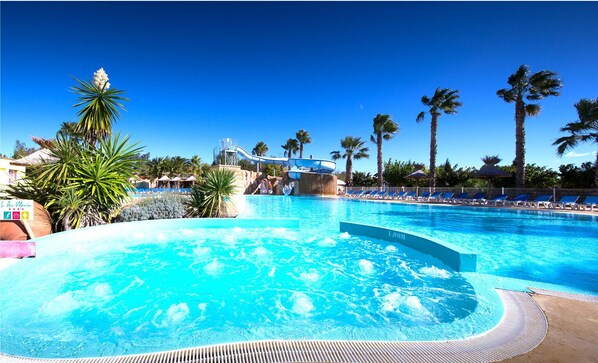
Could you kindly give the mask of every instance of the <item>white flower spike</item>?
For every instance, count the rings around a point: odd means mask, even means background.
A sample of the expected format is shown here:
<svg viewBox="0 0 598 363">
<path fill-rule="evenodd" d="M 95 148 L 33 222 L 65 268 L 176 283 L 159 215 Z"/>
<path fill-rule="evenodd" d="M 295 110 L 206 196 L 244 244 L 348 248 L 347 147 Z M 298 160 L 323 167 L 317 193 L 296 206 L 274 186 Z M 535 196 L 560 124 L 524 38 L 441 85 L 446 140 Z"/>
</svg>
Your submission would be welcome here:
<svg viewBox="0 0 598 363">
<path fill-rule="evenodd" d="M 104 90 L 105 89 L 109 89 L 110 85 L 108 76 L 104 70 L 105 69 L 101 68 L 95 72 L 94 73 L 94 82 L 95 86 L 101 89 L 105 86 Z"/>
</svg>

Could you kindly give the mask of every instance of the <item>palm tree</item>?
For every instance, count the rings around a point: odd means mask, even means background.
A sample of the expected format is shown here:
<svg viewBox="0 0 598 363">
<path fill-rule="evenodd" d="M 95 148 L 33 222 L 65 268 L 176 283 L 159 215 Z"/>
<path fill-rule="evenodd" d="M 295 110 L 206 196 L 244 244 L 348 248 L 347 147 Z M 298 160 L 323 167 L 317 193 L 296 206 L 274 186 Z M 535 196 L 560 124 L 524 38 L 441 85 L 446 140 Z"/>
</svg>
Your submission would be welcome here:
<svg viewBox="0 0 598 363">
<path fill-rule="evenodd" d="M 564 136 L 556 140 L 553 145 L 557 146 L 557 153 L 562 156 L 567 149 L 573 148 L 580 142 L 590 141 L 598 144 L 598 98 L 594 100 L 588 99 L 582 99 L 574 105 L 577 111 L 579 120 L 574 122 L 569 123 L 564 127 L 560 129 L 561 132 L 565 132 L 569 134 L 568 136 Z M 598 154 L 597 152 L 595 168 L 596 168 L 594 183 L 595 181 L 595 187 L 598 188 Z"/>
<path fill-rule="evenodd" d="M 496 95 L 508 103 L 515 103 L 516 141 L 515 159 L 516 169 L 516 186 L 522 189 L 525 185 L 525 120 L 526 116 L 537 116 L 541 110 L 541 105 L 532 103 L 526 103 L 524 99 L 530 101 L 538 101 L 549 96 L 559 96 L 562 83 L 557 77 L 557 73 L 547 70 L 543 70 L 531 75 L 528 66 L 522 64 L 516 72 L 509 77 L 507 82 L 512 88 L 498 90 Z"/>
<path fill-rule="evenodd" d="M 193 155 L 188 161 L 187 166 L 188 164 L 188 170 L 190 174 L 199 177 L 199 173 L 201 170 L 201 165 L 202 163 L 201 158 L 197 155 Z"/>
<path fill-rule="evenodd" d="M 150 184 L 152 184 L 155 180 L 160 178 L 163 174 L 164 168 L 164 157 L 156 157 L 147 161 L 145 165 L 145 172 L 146 176 L 150 179 Z"/>
<path fill-rule="evenodd" d="M 374 131 L 370 138 L 371 141 L 377 145 L 377 153 L 378 187 L 381 188 L 383 184 L 383 163 L 382 144 L 383 140 L 391 140 L 399 130 L 399 126 L 391 119 L 390 115 L 384 114 L 385 115 L 379 114 L 373 119 L 373 127 Z"/>
<path fill-rule="evenodd" d="M 369 158 L 368 149 L 369 148 L 365 147 L 364 148 L 365 142 L 359 137 L 348 136 L 341 140 L 341 146 L 346 150 L 342 156 L 340 151 L 333 151 L 330 153 L 333 160 L 337 160 L 341 158 L 341 157 L 347 160 L 346 162 L 345 181 L 347 186 L 352 186 L 352 167 L 353 159 L 358 160 L 364 158 Z"/>
<path fill-rule="evenodd" d="M 119 109 L 125 110 L 121 101 L 128 101 L 128 99 L 122 96 L 125 92 L 114 88 L 109 89 L 108 77 L 102 68 L 94 73 L 94 81 L 82 81 L 72 77 L 79 84 L 70 88 L 72 91 L 79 95 L 78 101 L 73 107 L 82 107 L 77 114 L 80 118 L 77 125 L 77 133 L 83 135 L 86 142 L 90 145 L 95 145 L 98 140 L 106 139 L 112 133 L 112 124 L 120 117 L 119 113 Z"/>
<path fill-rule="evenodd" d="M 269 149 L 267 145 L 262 141 L 259 141 L 252 150 L 252 154 L 259 156 L 264 156 Z M 259 173 L 260 167 L 260 163 L 258 163 L 257 166 L 257 170 Z"/>
<path fill-rule="evenodd" d="M 430 151 L 430 187 L 436 187 L 436 165 L 437 143 L 437 137 L 438 117 L 442 115 L 442 113 L 449 114 L 453 114 L 457 113 L 457 108 L 463 105 L 458 100 L 460 97 L 457 90 L 453 90 L 446 88 L 437 88 L 432 98 L 424 95 L 421 100 L 422 104 L 430 108 L 428 111 L 431 116 L 431 128 Z M 419 123 L 423 121 L 425 116 L 425 112 L 421 111 L 415 120 Z"/>
<path fill-rule="evenodd" d="M 290 158 L 295 154 L 296 154 L 299 149 L 298 141 L 296 139 L 290 138 L 289 138 L 286 143 L 285 145 L 281 145 L 281 146 L 285 151 L 284 156 Z"/>
<path fill-rule="evenodd" d="M 296 134 L 296 139 L 299 143 L 299 148 L 300 158 L 304 158 L 303 157 L 304 144 L 310 144 L 312 141 L 311 136 L 310 138 L 309 132 L 303 129 L 300 129 Z"/>
</svg>

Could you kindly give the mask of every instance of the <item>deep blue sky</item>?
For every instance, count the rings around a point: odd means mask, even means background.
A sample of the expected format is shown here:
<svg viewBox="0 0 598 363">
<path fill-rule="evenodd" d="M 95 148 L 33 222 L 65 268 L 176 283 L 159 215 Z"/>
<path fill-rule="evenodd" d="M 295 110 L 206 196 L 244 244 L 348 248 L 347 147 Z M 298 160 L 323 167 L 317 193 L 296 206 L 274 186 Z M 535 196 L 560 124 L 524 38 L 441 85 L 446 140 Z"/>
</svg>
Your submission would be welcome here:
<svg viewBox="0 0 598 363">
<path fill-rule="evenodd" d="M 340 149 L 340 139 L 348 135 L 362 137 L 371 149 L 371 159 L 356 162 L 356 170 L 375 172 L 375 145 L 369 142 L 374 115 L 387 112 L 400 125 L 401 133 L 384 145 L 384 158 L 429 162 L 429 117 L 420 125 L 414 119 L 424 109 L 420 102 L 422 95 L 432 95 L 437 86 L 459 89 L 464 105 L 456 115 L 443 115 L 438 123 L 438 163 L 449 158 L 454 165 L 480 167 L 482 156 L 498 154 L 508 165 L 514 158 L 514 107 L 495 96 L 520 64 L 528 64 L 534 72 L 545 68 L 558 72 L 565 84 L 561 96 L 542 101 L 542 115 L 527 120 L 527 162 L 556 168 L 561 164 L 595 160 L 596 144 L 582 144 L 573 151 L 577 156 L 557 157 L 552 142 L 560 135 L 558 129 L 577 117 L 573 104 L 580 99 L 598 97 L 598 21 L 598 2 L 413 3 L 403 2 L 262 2 L 258 3 L 210 2 L 96 2 L 1 2 L 1 152 L 11 156 L 16 138 L 33 147 L 30 136 L 53 137 L 62 122 L 76 120 L 75 95 L 69 92 L 73 77 L 91 79 L 94 71 L 103 66 L 113 87 L 125 90 L 131 100 L 113 129 L 129 135 L 154 156 L 201 156 L 204 161 L 212 162 L 212 150 L 221 138 L 231 137 L 249 152 L 258 141 L 265 141 L 272 156 L 283 156 L 281 145 L 301 127 L 309 131 L 314 141 L 304 151 L 315 158 L 329 158 L 330 151 Z M 337 169 L 344 170 L 344 161 Z"/>
</svg>

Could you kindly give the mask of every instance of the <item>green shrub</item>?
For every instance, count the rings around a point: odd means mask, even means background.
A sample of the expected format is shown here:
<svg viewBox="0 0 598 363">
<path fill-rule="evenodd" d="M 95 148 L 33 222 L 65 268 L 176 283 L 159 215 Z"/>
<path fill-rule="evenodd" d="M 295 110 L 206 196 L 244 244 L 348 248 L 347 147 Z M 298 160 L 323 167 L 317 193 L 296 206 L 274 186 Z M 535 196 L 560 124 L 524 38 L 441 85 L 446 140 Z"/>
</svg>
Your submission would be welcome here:
<svg viewBox="0 0 598 363">
<path fill-rule="evenodd" d="M 186 213 L 185 203 L 188 198 L 184 196 L 171 194 L 165 194 L 150 197 L 146 197 L 131 205 L 124 208 L 116 219 L 117 222 L 124 222 L 159 219 L 167 219 L 184 218 Z"/>
</svg>

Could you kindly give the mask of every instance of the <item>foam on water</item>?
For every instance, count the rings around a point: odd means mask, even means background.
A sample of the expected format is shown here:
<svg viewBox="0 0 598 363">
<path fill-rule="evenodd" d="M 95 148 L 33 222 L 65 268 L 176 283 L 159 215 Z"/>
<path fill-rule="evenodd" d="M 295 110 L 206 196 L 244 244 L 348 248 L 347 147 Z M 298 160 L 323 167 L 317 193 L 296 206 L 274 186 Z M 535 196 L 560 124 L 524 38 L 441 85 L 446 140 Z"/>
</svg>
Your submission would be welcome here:
<svg viewBox="0 0 598 363">
<path fill-rule="evenodd" d="M 314 282 L 319 280 L 320 279 L 320 275 L 318 274 L 317 270 L 313 269 L 310 269 L 309 272 L 304 272 L 300 273 L 300 277 L 303 281 L 308 282 Z"/>
<path fill-rule="evenodd" d="M 336 241 L 333 239 L 329 237 L 325 237 L 325 238 L 319 241 L 318 245 L 325 247 L 331 247 L 336 246 Z"/>
<path fill-rule="evenodd" d="M 423 275 L 440 278 L 446 279 L 450 277 L 451 273 L 444 269 L 441 269 L 435 266 L 429 266 L 431 267 L 426 266 L 419 269 L 418 271 Z"/>
<path fill-rule="evenodd" d="M 207 274 L 212 275 L 219 275 L 223 269 L 224 268 L 224 264 L 220 262 L 217 258 L 214 258 L 211 262 L 206 265 L 205 264 L 204 270 Z"/>
<path fill-rule="evenodd" d="M 365 274 L 372 274 L 374 271 L 374 267 L 371 261 L 365 260 L 366 259 L 362 259 L 360 260 L 359 261 L 359 267 L 361 272 Z"/>
<path fill-rule="evenodd" d="M 295 292 L 297 293 L 293 293 L 290 299 L 293 303 L 291 311 L 297 314 L 305 316 L 309 316 L 311 312 L 315 309 L 314 305 L 310 298 L 306 294 L 299 292 Z"/>
<path fill-rule="evenodd" d="M 385 247 L 385 251 L 388 252 L 396 252 L 398 251 L 397 247 L 396 247 L 392 245 L 389 245 Z"/>
</svg>

